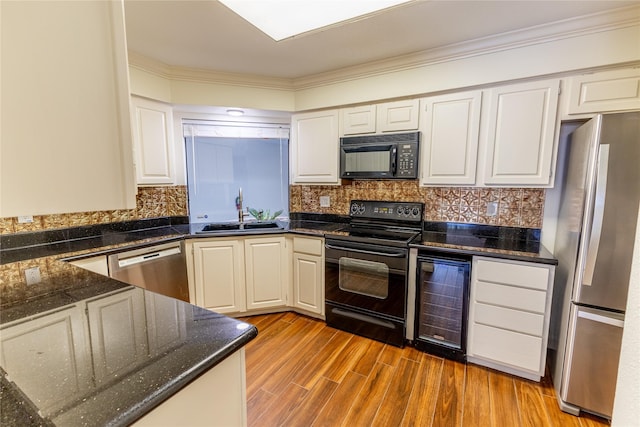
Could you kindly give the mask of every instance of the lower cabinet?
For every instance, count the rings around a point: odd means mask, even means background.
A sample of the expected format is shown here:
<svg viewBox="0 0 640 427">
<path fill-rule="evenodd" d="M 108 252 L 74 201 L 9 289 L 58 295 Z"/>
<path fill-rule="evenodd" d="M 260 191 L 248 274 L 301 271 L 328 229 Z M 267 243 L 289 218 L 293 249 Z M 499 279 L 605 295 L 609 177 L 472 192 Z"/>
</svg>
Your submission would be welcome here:
<svg viewBox="0 0 640 427">
<path fill-rule="evenodd" d="M 324 238 L 302 237 L 295 236 L 292 240 L 293 242 L 293 300 L 292 305 L 295 309 L 299 309 L 308 314 L 317 315 L 324 317 Z"/>
<path fill-rule="evenodd" d="M 187 243 L 187 254 L 191 301 L 195 305 L 221 313 L 246 312 L 244 257 L 244 249 L 242 240 L 235 239 L 213 239 L 199 240 L 192 243 Z M 188 245 L 193 245 L 190 250 Z"/>
<path fill-rule="evenodd" d="M 467 354 L 467 361 L 537 381 L 544 375 L 553 280 L 555 267 L 551 265 L 478 257 L 474 257 L 473 262 L 470 295 Z"/>
<path fill-rule="evenodd" d="M 274 236 L 243 238 L 216 238 L 187 241 L 187 251 L 191 299 L 193 304 L 221 313 L 242 313 L 248 310 L 280 308 L 287 306 L 287 293 L 289 286 L 289 279 L 286 242 L 282 235 Z"/>
<path fill-rule="evenodd" d="M 244 241 L 247 308 L 249 310 L 280 307 L 287 306 L 288 279 L 287 256 L 285 237 L 267 237 L 249 238 Z"/>
<path fill-rule="evenodd" d="M 235 426 L 247 426 L 246 382 L 245 365 L 245 349 L 241 348 L 223 361 L 203 374 L 143 417 L 131 425 L 135 427 L 148 426 L 218 426 L 222 427 Z"/>
</svg>

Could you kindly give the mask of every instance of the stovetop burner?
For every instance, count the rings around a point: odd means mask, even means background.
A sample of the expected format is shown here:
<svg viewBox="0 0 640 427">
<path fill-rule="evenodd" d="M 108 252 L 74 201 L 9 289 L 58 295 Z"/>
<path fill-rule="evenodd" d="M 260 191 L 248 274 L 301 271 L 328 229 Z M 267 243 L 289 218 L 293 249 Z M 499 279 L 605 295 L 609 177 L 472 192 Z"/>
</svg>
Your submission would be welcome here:
<svg viewBox="0 0 640 427">
<path fill-rule="evenodd" d="M 413 202 L 397 202 L 352 200 L 350 207 L 350 213 L 351 223 L 339 230 L 349 235 L 334 236 L 339 239 L 346 240 L 382 244 L 390 246 L 406 246 L 421 234 L 422 228 L 423 203 Z"/>
</svg>

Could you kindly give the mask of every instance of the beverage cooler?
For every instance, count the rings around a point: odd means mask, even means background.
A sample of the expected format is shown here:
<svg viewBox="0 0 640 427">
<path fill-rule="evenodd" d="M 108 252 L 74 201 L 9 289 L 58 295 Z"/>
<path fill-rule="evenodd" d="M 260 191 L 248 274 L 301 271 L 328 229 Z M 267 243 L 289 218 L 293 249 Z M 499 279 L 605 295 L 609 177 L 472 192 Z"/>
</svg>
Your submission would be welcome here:
<svg viewBox="0 0 640 427">
<path fill-rule="evenodd" d="M 407 329 L 407 337 L 420 350 L 439 356 L 461 361 L 465 361 L 466 345 L 467 317 L 469 301 L 469 284 L 471 261 L 471 257 L 445 254 L 419 250 L 413 258 L 415 265 L 415 272 L 414 279 L 409 284 L 409 299 L 414 299 L 408 303 L 414 311 L 413 315 L 407 316 L 414 321 Z"/>
</svg>

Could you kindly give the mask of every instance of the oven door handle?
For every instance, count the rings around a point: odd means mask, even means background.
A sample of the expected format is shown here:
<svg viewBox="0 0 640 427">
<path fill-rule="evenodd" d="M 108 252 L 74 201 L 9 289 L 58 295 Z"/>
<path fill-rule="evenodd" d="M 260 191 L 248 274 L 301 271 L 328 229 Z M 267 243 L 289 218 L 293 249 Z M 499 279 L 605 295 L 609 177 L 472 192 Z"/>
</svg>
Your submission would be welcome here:
<svg viewBox="0 0 640 427">
<path fill-rule="evenodd" d="M 407 255 L 403 252 L 396 252 L 388 253 L 382 252 L 372 251 L 361 249 L 351 248 L 336 246 L 329 244 L 324 244 L 327 249 L 339 250 L 351 252 L 355 252 L 367 254 L 372 255 L 388 257 L 397 258 L 401 258 Z"/>
</svg>

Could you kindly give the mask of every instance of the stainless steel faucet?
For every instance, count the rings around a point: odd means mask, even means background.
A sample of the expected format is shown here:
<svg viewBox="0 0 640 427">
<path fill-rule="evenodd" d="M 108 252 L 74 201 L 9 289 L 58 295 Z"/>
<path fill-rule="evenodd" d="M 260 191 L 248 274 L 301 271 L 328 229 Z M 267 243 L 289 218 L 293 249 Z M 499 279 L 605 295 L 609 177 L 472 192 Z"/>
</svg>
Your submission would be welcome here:
<svg viewBox="0 0 640 427">
<path fill-rule="evenodd" d="M 240 186 L 238 196 L 236 200 L 236 206 L 238 210 L 238 220 L 240 224 L 244 224 L 244 217 L 249 215 L 249 213 L 247 212 L 243 212 L 243 196 L 242 189 Z M 247 210 L 248 211 L 248 207 Z"/>
</svg>

